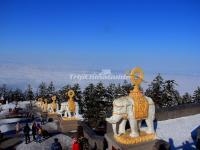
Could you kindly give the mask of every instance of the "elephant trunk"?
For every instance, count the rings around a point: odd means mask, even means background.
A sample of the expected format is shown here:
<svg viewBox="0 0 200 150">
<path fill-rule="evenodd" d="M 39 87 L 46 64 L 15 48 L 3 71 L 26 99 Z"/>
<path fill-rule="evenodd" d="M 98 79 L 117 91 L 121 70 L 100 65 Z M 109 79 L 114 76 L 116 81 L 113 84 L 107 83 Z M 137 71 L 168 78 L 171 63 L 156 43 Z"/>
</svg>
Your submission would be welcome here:
<svg viewBox="0 0 200 150">
<path fill-rule="evenodd" d="M 106 121 L 112 124 L 117 124 L 115 123 L 119 122 L 122 117 L 121 115 L 114 115 L 109 118 L 106 118 Z"/>
<path fill-rule="evenodd" d="M 120 115 L 114 115 L 109 118 L 106 118 L 106 121 L 112 124 L 112 128 L 113 128 L 114 135 L 118 135 L 117 131 L 117 127 L 116 126 L 117 122 L 119 122 L 122 118 L 122 116 Z"/>
</svg>

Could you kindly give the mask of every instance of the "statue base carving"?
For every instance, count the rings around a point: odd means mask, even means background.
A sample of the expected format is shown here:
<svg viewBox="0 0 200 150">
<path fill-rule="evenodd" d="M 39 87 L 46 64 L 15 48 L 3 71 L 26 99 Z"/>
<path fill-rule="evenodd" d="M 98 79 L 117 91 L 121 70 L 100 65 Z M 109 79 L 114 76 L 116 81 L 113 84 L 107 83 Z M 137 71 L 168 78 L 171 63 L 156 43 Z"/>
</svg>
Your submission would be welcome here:
<svg viewBox="0 0 200 150">
<path fill-rule="evenodd" d="M 116 149 L 117 150 L 155 150 L 159 147 L 157 145 L 159 141 L 163 141 L 158 139 L 157 139 L 142 143 L 134 144 L 123 144 L 119 142 L 116 141 L 115 137 L 114 137 L 112 132 L 108 133 L 106 133 L 105 136 L 105 138 L 108 143 L 108 150 Z M 167 143 L 168 142 L 165 142 L 165 146 Z M 169 143 L 168 146 L 169 147 L 170 147 Z M 165 148 L 168 149 L 170 148 Z"/>
<path fill-rule="evenodd" d="M 73 117 L 62 117 L 62 120 L 66 121 L 77 120 L 81 120 L 79 118 Z"/>
<path fill-rule="evenodd" d="M 54 120 L 58 120 L 58 119 L 60 115 L 58 113 L 54 112 L 48 112 L 48 118 L 53 118 Z"/>
<path fill-rule="evenodd" d="M 134 138 L 129 136 L 130 132 L 131 131 L 127 131 L 125 134 L 118 136 L 114 136 L 115 140 L 118 142 L 122 144 L 136 144 L 140 143 L 147 142 L 155 140 L 156 136 L 155 132 L 154 134 L 148 134 L 143 131 L 140 132 L 140 136 Z"/>
<path fill-rule="evenodd" d="M 48 112 L 49 115 L 57 115 L 59 113 L 55 112 Z"/>
</svg>

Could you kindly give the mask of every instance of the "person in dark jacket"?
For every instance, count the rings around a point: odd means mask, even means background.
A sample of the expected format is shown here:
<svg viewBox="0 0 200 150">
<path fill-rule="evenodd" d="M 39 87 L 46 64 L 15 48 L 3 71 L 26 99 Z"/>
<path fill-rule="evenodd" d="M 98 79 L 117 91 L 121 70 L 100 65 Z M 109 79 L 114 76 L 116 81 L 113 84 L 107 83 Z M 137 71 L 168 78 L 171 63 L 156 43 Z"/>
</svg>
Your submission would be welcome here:
<svg viewBox="0 0 200 150">
<path fill-rule="evenodd" d="M 0 142 L 2 140 L 4 135 L 3 134 L 0 129 Z"/>
<path fill-rule="evenodd" d="M 39 126 L 41 125 L 37 126 L 37 142 L 41 143 L 42 141 L 42 130 L 43 130 L 41 126 Z"/>
<path fill-rule="evenodd" d="M 30 134 L 29 136 L 30 129 L 28 125 L 28 123 L 26 123 L 26 124 L 23 131 L 24 132 L 26 144 L 28 144 L 29 141 L 30 143 Z"/>
<path fill-rule="evenodd" d="M 36 141 L 36 139 L 37 127 L 35 121 L 32 126 L 32 132 L 33 140 Z"/>
<path fill-rule="evenodd" d="M 197 150 L 200 150 L 200 127 L 197 131 L 197 133 L 196 146 Z"/>
<path fill-rule="evenodd" d="M 59 143 L 57 137 L 56 139 L 55 137 L 54 142 L 51 146 L 51 150 L 62 150 L 62 145 L 61 147 L 60 141 Z"/>
</svg>

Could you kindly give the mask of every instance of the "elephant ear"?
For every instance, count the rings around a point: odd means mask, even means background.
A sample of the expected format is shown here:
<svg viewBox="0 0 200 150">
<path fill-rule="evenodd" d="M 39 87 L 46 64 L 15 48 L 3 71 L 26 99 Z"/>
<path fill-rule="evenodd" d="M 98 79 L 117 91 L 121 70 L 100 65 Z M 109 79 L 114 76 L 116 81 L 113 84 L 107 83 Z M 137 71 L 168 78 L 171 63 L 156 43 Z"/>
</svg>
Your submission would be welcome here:
<svg viewBox="0 0 200 150">
<path fill-rule="evenodd" d="M 154 105 L 154 103 L 152 99 L 152 98 L 145 96 L 145 97 L 147 100 L 149 105 Z"/>
</svg>

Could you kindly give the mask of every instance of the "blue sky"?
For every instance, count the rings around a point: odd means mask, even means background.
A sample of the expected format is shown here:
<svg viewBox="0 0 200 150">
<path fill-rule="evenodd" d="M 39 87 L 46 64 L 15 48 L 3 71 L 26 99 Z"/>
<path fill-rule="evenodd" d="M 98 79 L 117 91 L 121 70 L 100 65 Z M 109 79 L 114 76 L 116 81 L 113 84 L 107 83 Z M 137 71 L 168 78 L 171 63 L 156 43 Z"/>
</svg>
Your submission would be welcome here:
<svg viewBox="0 0 200 150">
<path fill-rule="evenodd" d="M 107 68 L 114 70 L 123 71 L 138 66 L 142 67 L 146 72 L 159 73 L 184 73 L 182 74 L 195 73 L 200 74 L 200 63 L 199 59 L 200 53 L 200 0 L 167 0 L 149 1 L 139 0 L 135 1 L 117 0 L 65 0 L 61 1 L 57 0 L 0 0 L 0 65 L 8 65 L 17 64 L 20 66 L 26 65 L 46 68 L 51 66 L 55 69 L 91 70 L 95 70 Z"/>
</svg>

